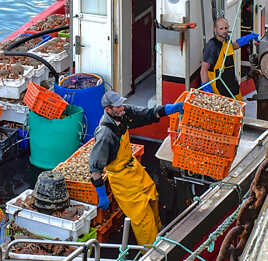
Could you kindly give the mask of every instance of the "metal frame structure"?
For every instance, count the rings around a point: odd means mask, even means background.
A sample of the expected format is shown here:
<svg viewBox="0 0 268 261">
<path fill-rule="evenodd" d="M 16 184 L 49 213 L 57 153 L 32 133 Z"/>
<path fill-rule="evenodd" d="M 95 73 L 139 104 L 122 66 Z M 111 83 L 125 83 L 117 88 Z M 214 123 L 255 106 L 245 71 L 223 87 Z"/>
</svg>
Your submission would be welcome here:
<svg viewBox="0 0 268 261">
<path fill-rule="evenodd" d="M 58 261 L 56 260 L 66 261 L 77 260 L 76 258 L 81 254 L 83 255 L 78 259 L 84 261 L 90 260 L 94 260 L 99 261 L 100 259 L 100 252 L 101 248 L 117 248 L 122 252 L 128 248 L 129 249 L 140 251 L 145 251 L 149 249 L 145 247 L 137 245 L 128 245 L 129 232 L 130 224 L 130 220 L 127 216 L 124 221 L 123 233 L 122 240 L 122 244 L 116 244 L 100 243 L 95 239 L 91 239 L 85 242 L 79 242 L 51 240 L 33 239 L 17 239 L 10 242 L 4 250 L 0 246 L 0 261 L 7 260 L 37 260 L 42 261 L 46 260 L 51 261 Z M 48 244 L 54 244 L 58 245 L 73 246 L 78 248 L 70 254 L 70 255 L 66 257 L 50 256 L 38 255 L 22 254 L 10 253 L 11 247 L 19 243 L 25 243 Z M 94 250 L 95 256 L 94 258 L 88 258 L 88 250 L 90 246 L 94 246 Z M 1 258 L 4 252 L 4 259 Z M 125 256 L 121 255 L 121 258 Z M 113 258 L 108 260 L 114 260 Z"/>
<path fill-rule="evenodd" d="M 241 195 L 245 195 L 248 190 L 256 169 L 264 159 L 265 151 L 268 144 L 268 123 L 265 121 L 250 119 L 245 118 L 244 126 L 251 128 L 252 131 L 260 134 L 256 142 L 243 157 L 239 159 L 237 163 L 231 170 L 228 175 L 223 181 L 229 184 L 228 187 L 220 183 L 213 188 L 210 189 L 200 197 L 200 201 L 196 201 L 186 209 L 162 231 L 159 235 L 177 242 L 185 246 L 190 249 L 199 242 L 199 240 L 209 233 L 209 232 L 216 224 L 220 220 L 229 212 L 238 206 L 239 200 L 237 189 L 239 186 Z M 186 253 L 184 249 L 179 246 L 163 240 L 160 240 L 155 247 L 149 250 L 140 260 L 144 261 L 155 260 L 153 261 L 168 260 L 180 260 Z"/>
</svg>

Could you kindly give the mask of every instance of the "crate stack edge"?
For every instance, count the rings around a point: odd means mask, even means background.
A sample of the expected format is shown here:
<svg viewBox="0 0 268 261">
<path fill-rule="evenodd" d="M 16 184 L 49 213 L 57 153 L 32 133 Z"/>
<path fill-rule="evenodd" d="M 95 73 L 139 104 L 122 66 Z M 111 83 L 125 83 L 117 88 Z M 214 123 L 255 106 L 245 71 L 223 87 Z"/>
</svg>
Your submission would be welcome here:
<svg viewBox="0 0 268 261">
<path fill-rule="evenodd" d="M 191 104 L 191 102 L 196 92 L 199 92 L 204 95 L 217 95 L 220 99 L 222 96 L 201 91 L 197 90 L 190 92 L 186 91 L 177 99 L 175 103 L 184 101 L 184 113 L 180 122 L 179 121 L 179 113 L 176 113 L 169 116 L 170 120 L 168 130 L 171 142 L 171 148 L 173 152 L 173 158 L 172 165 L 179 168 L 188 170 L 194 173 L 209 176 L 217 180 L 220 180 L 227 176 L 230 168 L 235 156 L 239 140 L 243 117 L 244 109 L 246 104 L 243 102 L 237 101 L 242 110 L 236 115 L 230 115 L 215 111 L 210 110 Z M 224 97 L 232 102 L 232 99 Z"/>
<path fill-rule="evenodd" d="M 104 210 L 100 208 L 97 208 L 97 215 L 92 221 L 92 227 L 95 227 L 97 231 L 97 238 L 100 242 L 104 242 L 110 237 L 110 233 L 114 232 L 120 228 L 123 222 L 124 215 L 122 211 L 119 207 L 113 195 L 109 184 L 107 175 L 105 173 L 103 176 L 103 180 L 106 187 L 106 191 L 109 198 L 110 204 L 108 210 Z M 76 181 L 65 179 L 67 189 L 69 193 L 71 199 L 91 204 L 98 205 L 98 198 L 97 193 L 94 186 L 91 182 L 84 182 Z M 72 155 L 66 160 L 58 165 L 53 171 L 59 171 L 60 167 L 65 165 L 69 163 L 73 159 L 79 157 L 83 153 L 90 153 L 88 149 L 95 143 L 94 138 L 90 140 L 82 146 Z M 131 143 L 132 155 L 136 157 L 140 162 L 144 153 L 144 145 L 136 144 Z"/>
</svg>

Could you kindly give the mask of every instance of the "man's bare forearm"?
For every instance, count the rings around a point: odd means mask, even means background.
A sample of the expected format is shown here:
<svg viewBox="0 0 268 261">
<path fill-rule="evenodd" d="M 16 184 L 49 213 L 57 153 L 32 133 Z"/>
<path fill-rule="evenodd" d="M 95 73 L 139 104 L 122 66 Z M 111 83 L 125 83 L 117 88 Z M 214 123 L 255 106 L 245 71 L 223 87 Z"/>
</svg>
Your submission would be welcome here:
<svg viewBox="0 0 268 261">
<path fill-rule="evenodd" d="M 201 81 L 202 83 L 207 82 L 209 81 L 208 74 L 208 70 L 204 69 L 206 68 L 201 67 L 200 78 L 201 76 Z"/>
</svg>

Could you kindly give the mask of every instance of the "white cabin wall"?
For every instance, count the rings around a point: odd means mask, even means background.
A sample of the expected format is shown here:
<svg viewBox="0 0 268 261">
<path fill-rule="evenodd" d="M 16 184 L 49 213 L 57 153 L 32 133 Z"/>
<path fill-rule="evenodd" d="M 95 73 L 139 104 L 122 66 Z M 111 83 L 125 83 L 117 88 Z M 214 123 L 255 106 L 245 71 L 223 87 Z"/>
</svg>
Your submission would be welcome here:
<svg viewBox="0 0 268 261">
<path fill-rule="evenodd" d="M 202 52 L 204 47 L 202 35 L 203 35 L 202 21 L 201 8 L 201 1 L 190 0 L 190 22 L 195 22 L 197 25 L 195 29 L 193 29 L 189 30 L 190 37 L 190 41 L 189 45 L 190 49 L 190 57 L 189 61 L 190 65 L 190 76 L 196 71 L 198 70 L 201 65 L 202 59 Z M 213 34 L 212 33 L 213 31 L 211 27 L 212 16 L 211 15 L 211 10 L 210 6 L 209 1 L 204 0 L 204 6 L 205 24 L 206 38 L 206 42 L 211 38 Z"/>
<path fill-rule="evenodd" d="M 180 77 L 185 77 L 185 53 L 184 51 L 182 55 L 179 47 L 179 38 L 178 40 L 178 44 L 177 46 L 173 45 L 163 44 L 163 72 L 162 74 L 171 76 Z M 182 23 L 182 17 L 185 16 L 185 0 L 180 1 L 176 4 L 169 3 L 168 0 L 161 0 L 164 2 L 163 15 L 163 21 Z"/>
<path fill-rule="evenodd" d="M 204 6 L 204 14 L 205 26 L 206 38 L 206 42 L 207 42 L 212 38 L 214 34 L 213 33 L 213 22 L 212 13 L 212 9 L 210 1 L 204 0 L 203 0 Z M 202 22 L 200 17 L 200 25 L 197 25 L 201 27 L 202 26 L 201 22 Z M 202 37 L 201 40 L 202 42 Z M 201 13 L 201 10 L 200 11 Z M 202 43 L 203 45 L 203 42 Z"/>
<path fill-rule="evenodd" d="M 80 12 L 78 11 L 81 9 L 80 4 L 80 0 L 76 5 L 74 2 L 73 7 L 73 17 L 75 17 L 77 18 L 73 18 L 73 42 L 75 45 L 75 37 L 76 35 L 80 35 L 80 23 L 78 17 L 75 16 L 78 16 Z M 73 61 L 75 61 L 76 54 L 75 53 L 75 47 L 73 47 Z M 78 56 L 78 63 L 80 64 L 81 60 L 80 62 L 80 56 Z M 75 68 L 77 68 L 77 64 L 76 63 Z"/>
<path fill-rule="evenodd" d="M 185 35 L 185 39 L 182 54 L 181 52 L 178 38 L 178 45 L 171 45 L 159 43 L 156 43 L 157 56 L 156 59 L 156 74 L 157 78 L 156 82 L 157 84 L 156 93 L 157 103 L 161 105 L 162 97 L 162 75 L 164 75 L 182 78 L 186 78 L 186 47 L 187 49 L 186 40 L 186 32 Z M 196 71 L 200 67 L 202 56 L 202 33 L 201 16 L 200 1 L 192 0 L 190 2 L 190 22 L 194 22 L 197 23 L 197 27 L 194 29 L 190 29 L 190 41 L 189 45 L 190 51 L 190 58 L 188 58 L 189 66 L 189 73 L 190 75 Z M 183 19 L 186 15 L 186 0 L 182 0 L 175 4 L 169 3 L 168 0 L 157 0 L 156 11 L 156 17 L 159 22 L 173 22 L 182 23 Z M 206 0 L 203 2 L 207 2 Z"/>
<path fill-rule="evenodd" d="M 157 85 L 156 92 L 157 103 L 161 105 L 162 97 L 162 75 L 173 76 L 175 77 L 186 78 L 187 63 L 189 63 L 189 77 L 200 68 L 202 60 L 203 40 L 202 34 L 203 34 L 201 15 L 201 5 L 200 1 L 190 0 L 190 17 L 189 21 L 197 24 L 196 29 L 189 29 L 189 36 L 190 40 L 188 45 L 190 49 L 189 52 L 190 57 L 186 59 L 186 37 L 187 31 L 185 34 L 185 39 L 182 55 L 181 53 L 178 38 L 178 45 L 171 45 L 159 43 L 156 43 L 156 74 L 157 78 L 156 81 Z M 159 22 L 167 21 L 170 22 L 182 22 L 182 17 L 186 16 L 186 0 L 182 0 L 175 4 L 168 3 L 168 0 L 157 0 L 156 11 L 156 17 Z M 206 42 L 213 36 L 213 22 L 210 1 L 204 0 L 205 29 L 206 33 Z"/>
<path fill-rule="evenodd" d="M 119 72 L 118 75 L 118 90 L 115 85 L 115 89 L 123 96 L 126 96 L 131 91 L 132 69 L 132 0 L 119 0 L 119 6 L 118 4 L 119 12 L 119 21 L 118 30 L 119 28 L 118 37 L 119 42 L 118 47 L 118 59 L 119 57 L 118 68 Z"/>
<path fill-rule="evenodd" d="M 185 52 L 181 55 L 179 48 L 179 38 L 178 41 L 178 45 L 170 45 L 156 42 L 156 100 L 157 104 L 162 104 L 162 75 L 165 75 L 179 77 L 185 77 Z M 168 0 L 156 0 L 156 18 L 161 24 L 163 21 L 176 22 L 182 22 L 182 17 L 185 16 L 185 1 L 187 0 L 182 0 L 175 4 L 168 3 Z"/>
<path fill-rule="evenodd" d="M 228 0 L 226 4 L 225 5 L 225 18 L 227 19 L 230 26 L 230 30 L 232 30 L 234 26 L 234 30 L 232 38 L 233 43 L 238 38 L 241 36 L 241 30 L 240 32 L 241 24 L 241 10 L 240 8 L 239 12 L 235 26 L 234 25 L 237 12 L 239 2 L 241 1 L 239 0 Z M 235 51 L 235 71 L 239 84 L 241 81 L 241 53 L 240 49 L 239 49 Z"/>
<path fill-rule="evenodd" d="M 261 33 L 261 12 L 264 7 L 265 11 L 265 23 L 267 26 L 268 22 L 268 1 L 266 0 L 255 0 L 255 8 L 257 5 L 257 8 L 258 12 L 254 14 L 256 15 L 255 20 L 254 20 L 256 24 L 255 23 L 254 31 L 257 33 Z"/>
</svg>

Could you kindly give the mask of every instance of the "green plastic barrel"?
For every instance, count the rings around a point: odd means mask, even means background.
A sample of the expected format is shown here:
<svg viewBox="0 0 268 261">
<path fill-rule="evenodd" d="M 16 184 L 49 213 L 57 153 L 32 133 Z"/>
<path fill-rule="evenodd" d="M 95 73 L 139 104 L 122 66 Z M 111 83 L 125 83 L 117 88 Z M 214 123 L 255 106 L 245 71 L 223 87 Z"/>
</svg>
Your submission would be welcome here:
<svg viewBox="0 0 268 261">
<path fill-rule="evenodd" d="M 30 148 L 30 160 L 31 164 L 43 169 L 54 169 L 59 163 L 64 161 L 76 151 L 81 145 L 82 132 L 83 108 L 79 106 L 71 105 L 66 108 L 64 113 L 65 117 L 61 119 L 52 119 L 50 120 L 37 114 L 32 111 L 29 114 L 29 126 Z"/>
</svg>

